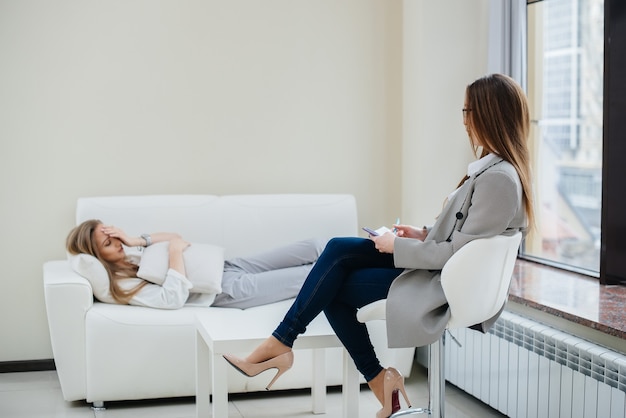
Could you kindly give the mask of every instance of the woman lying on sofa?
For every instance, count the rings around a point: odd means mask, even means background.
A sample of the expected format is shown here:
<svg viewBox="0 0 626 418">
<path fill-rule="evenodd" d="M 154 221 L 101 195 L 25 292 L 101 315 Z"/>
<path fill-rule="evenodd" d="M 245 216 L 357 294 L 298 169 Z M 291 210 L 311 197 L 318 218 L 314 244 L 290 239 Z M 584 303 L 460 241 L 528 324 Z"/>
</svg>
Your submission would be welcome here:
<svg viewBox="0 0 626 418">
<path fill-rule="evenodd" d="M 175 233 L 162 232 L 138 237 L 131 237 L 118 227 L 104 225 L 100 220 L 88 220 L 73 228 L 66 239 L 66 247 L 70 257 L 85 255 L 92 257 L 93 263 L 99 261 L 108 275 L 108 289 L 104 289 L 109 297 L 99 297 L 93 285 L 95 296 L 101 301 L 165 309 L 177 309 L 185 305 L 245 308 L 267 304 L 295 297 L 323 248 L 323 243 L 316 239 L 304 240 L 254 256 L 223 261 L 218 256 L 207 262 L 219 263 L 217 291 L 197 293 L 193 291 L 194 285 L 187 276 L 183 252 L 193 246 L 206 244 L 191 244 Z M 168 243 L 162 255 L 167 262 L 162 283 L 140 279 L 143 256 L 127 255 L 123 245 L 130 247 L 144 247 L 147 256 L 148 247 L 160 243 Z M 82 271 L 73 264 L 74 269 L 84 276 L 91 275 Z"/>
</svg>

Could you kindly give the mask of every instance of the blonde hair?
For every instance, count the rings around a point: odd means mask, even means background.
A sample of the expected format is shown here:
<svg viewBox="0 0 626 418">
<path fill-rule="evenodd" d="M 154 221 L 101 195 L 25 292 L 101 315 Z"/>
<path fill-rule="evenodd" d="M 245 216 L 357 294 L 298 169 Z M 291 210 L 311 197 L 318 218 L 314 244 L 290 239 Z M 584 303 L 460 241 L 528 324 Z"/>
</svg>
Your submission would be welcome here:
<svg viewBox="0 0 626 418">
<path fill-rule="evenodd" d="M 74 255 L 81 254 L 88 254 L 98 259 L 102 264 L 107 272 L 109 279 L 109 288 L 112 296 L 118 303 L 127 304 L 133 296 L 148 283 L 143 281 L 132 289 L 125 290 L 119 285 L 119 280 L 135 277 L 139 267 L 129 262 L 125 262 L 121 264 L 112 263 L 105 260 L 100 255 L 95 238 L 94 232 L 98 226 L 103 224 L 100 220 L 92 219 L 83 222 L 71 230 L 66 239 L 66 248 L 69 253 Z"/>
<path fill-rule="evenodd" d="M 528 104 L 525 94 L 517 82 L 508 76 L 500 74 L 491 74 L 476 80 L 466 87 L 466 108 L 469 109 L 467 117 L 468 124 L 476 141 L 482 148 L 481 158 L 491 152 L 513 165 L 517 172 L 521 182 L 526 215 L 531 228 L 534 224 L 534 218 L 530 161 L 528 142 L 530 123 Z M 478 145 L 472 142 L 474 153 L 478 158 Z"/>
</svg>

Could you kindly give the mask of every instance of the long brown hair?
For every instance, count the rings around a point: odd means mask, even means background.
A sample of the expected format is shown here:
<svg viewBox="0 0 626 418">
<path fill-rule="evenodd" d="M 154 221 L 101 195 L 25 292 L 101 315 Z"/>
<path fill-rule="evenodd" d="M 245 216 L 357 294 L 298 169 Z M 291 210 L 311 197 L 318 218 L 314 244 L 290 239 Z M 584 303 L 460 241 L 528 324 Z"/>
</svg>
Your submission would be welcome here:
<svg viewBox="0 0 626 418">
<path fill-rule="evenodd" d="M 92 219 L 83 222 L 71 230 L 66 239 L 66 248 L 69 253 L 74 255 L 81 254 L 88 254 L 98 259 L 102 264 L 107 272 L 109 279 L 109 287 L 112 297 L 119 303 L 127 304 L 132 297 L 149 282 L 143 281 L 132 289 L 125 290 L 119 285 L 119 280 L 136 277 L 138 267 L 130 262 L 126 262 L 119 264 L 109 262 L 103 259 L 99 252 L 95 238 L 94 232 L 102 223 L 100 220 Z"/>
<path fill-rule="evenodd" d="M 525 210 L 530 228 L 534 225 L 534 219 L 530 157 L 528 147 L 528 142 L 530 123 L 528 104 L 525 94 L 517 82 L 505 75 L 499 74 L 492 74 L 478 79 L 466 87 L 467 123 L 476 141 L 482 147 L 481 158 L 489 153 L 494 153 L 514 166 L 521 181 Z M 478 145 L 472 143 L 475 154 L 478 158 Z"/>
</svg>

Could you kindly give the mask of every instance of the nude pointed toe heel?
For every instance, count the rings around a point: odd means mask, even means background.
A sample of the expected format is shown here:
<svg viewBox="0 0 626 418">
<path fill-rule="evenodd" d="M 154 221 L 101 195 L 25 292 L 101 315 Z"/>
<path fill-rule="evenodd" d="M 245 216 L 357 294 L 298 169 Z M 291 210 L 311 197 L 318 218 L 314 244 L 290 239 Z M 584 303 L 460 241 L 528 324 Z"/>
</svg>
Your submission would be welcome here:
<svg viewBox="0 0 626 418">
<path fill-rule="evenodd" d="M 289 351 L 259 363 L 251 363 L 232 355 L 225 354 L 223 356 L 225 360 L 241 373 L 249 377 L 252 377 L 270 369 L 277 369 L 277 373 L 267 386 L 265 390 L 270 390 L 271 387 L 280 376 L 292 367 L 294 359 L 293 351 Z"/>
<path fill-rule="evenodd" d="M 384 380 L 384 392 L 383 390 L 384 401 L 383 408 L 376 413 L 376 418 L 387 418 L 400 409 L 400 405 L 398 392 L 402 393 L 403 397 L 410 409 L 411 404 L 406 393 L 404 382 L 404 377 L 394 368 L 389 368 L 385 371 Z"/>
</svg>

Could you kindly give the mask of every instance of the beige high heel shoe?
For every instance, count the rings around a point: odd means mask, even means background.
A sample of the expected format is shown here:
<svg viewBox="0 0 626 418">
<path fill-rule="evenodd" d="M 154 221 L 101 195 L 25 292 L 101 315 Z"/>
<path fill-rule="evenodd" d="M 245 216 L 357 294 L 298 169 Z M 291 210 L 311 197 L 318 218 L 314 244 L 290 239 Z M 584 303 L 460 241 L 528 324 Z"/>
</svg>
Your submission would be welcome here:
<svg viewBox="0 0 626 418">
<path fill-rule="evenodd" d="M 265 371 L 273 368 L 278 369 L 276 374 L 267 386 L 265 390 L 269 390 L 274 383 L 281 375 L 292 367 L 294 359 L 293 351 L 289 351 L 259 363 L 251 363 L 231 355 L 223 355 L 224 359 L 241 373 L 249 377 L 255 376 Z"/>
<path fill-rule="evenodd" d="M 406 393 L 404 383 L 404 377 L 394 368 L 391 367 L 385 370 L 383 391 L 384 401 L 383 408 L 376 413 L 376 418 L 387 418 L 398 410 L 400 409 L 398 395 L 398 391 L 401 392 L 409 408 L 411 407 L 411 404 Z"/>
</svg>

